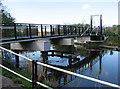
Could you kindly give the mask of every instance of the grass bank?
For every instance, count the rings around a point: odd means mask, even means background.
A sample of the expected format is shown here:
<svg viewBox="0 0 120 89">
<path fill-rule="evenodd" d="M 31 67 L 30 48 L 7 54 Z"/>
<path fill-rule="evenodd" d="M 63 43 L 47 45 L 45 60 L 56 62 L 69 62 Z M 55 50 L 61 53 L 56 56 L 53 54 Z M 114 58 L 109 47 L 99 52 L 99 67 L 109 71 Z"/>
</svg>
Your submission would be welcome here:
<svg viewBox="0 0 120 89">
<path fill-rule="evenodd" d="M 119 45 L 120 43 L 119 39 L 117 35 L 113 36 L 109 36 L 107 40 L 106 40 L 102 43 L 93 43 L 89 44 L 77 43 L 74 44 L 78 45 L 85 45 L 86 48 L 89 48 L 98 49 L 103 46 L 107 48 L 112 49 Z M 108 48 L 108 46 L 109 46 L 109 47 Z"/>
<path fill-rule="evenodd" d="M 118 46 L 120 44 L 119 37 L 117 36 L 109 36 L 107 40 L 105 41 L 104 41 L 103 45 L 112 46 Z"/>
<path fill-rule="evenodd" d="M 29 82 L 15 75 L 4 69 L 2 69 L 2 75 L 9 78 L 14 82 L 12 83 L 19 84 L 20 84 L 20 86 L 25 88 L 26 89 L 32 89 L 32 83 Z M 6 64 L 6 68 L 7 67 L 21 75 L 29 79 L 31 79 L 30 73 L 29 75 L 28 72 L 25 71 L 18 68 L 14 68 L 13 64 L 9 62 L 6 60 L 2 60 L 2 64 L 5 66 Z M 37 85 L 35 89 L 45 89 L 39 85 Z M 51 85 L 50 85 L 45 82 L 42 83 L 51 87 Z"/>
</svg>

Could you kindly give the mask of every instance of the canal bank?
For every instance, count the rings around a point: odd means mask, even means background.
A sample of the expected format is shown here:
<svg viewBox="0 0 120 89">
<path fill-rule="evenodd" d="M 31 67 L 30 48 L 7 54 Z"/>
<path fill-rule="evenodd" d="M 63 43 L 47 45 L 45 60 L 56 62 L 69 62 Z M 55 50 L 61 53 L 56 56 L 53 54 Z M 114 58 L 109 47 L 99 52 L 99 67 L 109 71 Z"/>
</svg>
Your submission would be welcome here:
<svg viewBox="0 0 120 89">
<path fill-rule="evenodd" d="M 110 36 L 104 41 L 91 41 L 87 39 L 85 39 L 87 40 L 83 42 L 79 42 L 75 41 L 75 44 L 78 45 L 82 45 L 87 47 L 88 48 L 98 48 L 98 49 L 102 48 L 115 50 L 119 51 L 120 50 L 118 46 L 119 46 L 120 43 L 119 38 L 118 36 Z"/>
</svg>

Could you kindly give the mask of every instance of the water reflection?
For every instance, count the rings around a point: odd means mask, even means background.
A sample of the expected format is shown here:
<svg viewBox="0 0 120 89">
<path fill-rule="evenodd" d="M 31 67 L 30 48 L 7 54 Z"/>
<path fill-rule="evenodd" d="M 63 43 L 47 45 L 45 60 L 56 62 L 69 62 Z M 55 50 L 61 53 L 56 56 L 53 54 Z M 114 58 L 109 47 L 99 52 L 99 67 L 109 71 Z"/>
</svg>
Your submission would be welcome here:
<svg viewBox="0 0 120 89">
<path fill-rule="evenodd" d="M 32 59 L 35 60 L 58 67 L 68 70 L 73 71 L 73 72 L 89 76 L 107 81 L 118 84 L 118 67 L 117 63 L 118 59 L 116 56 L 118 55 L 116 51 L 102 50 L 88 50 L 83 47 L 79 46 L 76 47 L 72 46 L 53 46 L 51 47 L 52 51 L 46 52 L 34 51 L 14 51 L 16 52 L 27 57 Z M 45 81 L 46 82 L 54 87 L 77 87 L 75 86 L 82 87 L 88 87 L 93 86 L 91 87 L 97 86 L 95 87 L 104 86 L 99 84 L 93 83 L 84 79 L 83 79 L 70 75 L 48 68 L 38 65 L 38 71 L 37 69 L 38 75 L 38 80 L 41 82 Z M 31 72 L 32 66 L 32 64 L 26 60 L 6 52 L 2 52 L 2 53 L 4 60 L 7 60 L 15 66 L 13 67 L 19 68 L 22 70 L 27 71 L 31 77 L 32 70 Z M 56 51 L 53 51 L 54 50 Z"/>
<path fill-rule="evenodd" d="M 92 73 L 93 69 L 94 68 L 92 68 L 95 63 L 99 62 L 99 71 L 97 75 L 97 76 L 99 80 L 99 76 L 101 72 L 102 64 L 102 56 L 106 54 L 105 53 L 102 49 L 102 51 L 91 51 L 89 52 L 89 56 L 88 56 L 81 60 L 79 60 L 75 63 L 72 63 L 72 58 L 72 57 L 70 58 L 69 56 L 68 60 L 71 61 L 71 64 L 69 61 L 69 65 L 65 66 L 61 65 L 62 66 L 53 65 L 67 70 L 68 70 L 72 71 L 76 73 L 80 73 L 79 74 L 84 72 L 88 70 L 89 69 L 90 69 L 90 73 Z M 50 73 L 45 72 L 46 74 L 44 74 L 44 77 L 48 79 L 47 81 L 52 81 L 54 83 L 53 86 L 58 87 L 63 86 L 74 80 L 76 77 L 71 75 L 69 75 L 59 72 L 55 70 L 49 70 L 52 72 Z M 48 61 L 48 56 L 43 56 L 44 61 L 46 58 Z M 43 70 L 45 71 L 48 71 L 47 68 L 44 68 L 47 70 Z"/>
</svg>

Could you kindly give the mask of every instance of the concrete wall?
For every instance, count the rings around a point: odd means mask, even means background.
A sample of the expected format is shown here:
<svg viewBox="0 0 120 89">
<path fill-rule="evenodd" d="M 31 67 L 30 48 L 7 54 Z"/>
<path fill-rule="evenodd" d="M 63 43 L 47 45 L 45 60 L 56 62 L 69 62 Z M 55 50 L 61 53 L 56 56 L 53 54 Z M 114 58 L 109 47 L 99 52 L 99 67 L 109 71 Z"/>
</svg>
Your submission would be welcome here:
<svg viewBox="0 0 120 89">
<path fill-rule="evenodd" d="M 86 41 L 90 41 L 90 37 L 76 37 L 77 42 L 82 43 L 86 43 Z"/>
<path fill-rule="evenodd" d="M 56 45 L 74 45 L 74 38 L 61 38 L 57 39 L 51 39 L 51 42 Z"/>
<path fill-rule="evenodd" d="M 12 43 L 10 44 L 10 48 L 14 50 L 27 50 L 40 51 L 46 51 L 50 50 L 50 42 L 48 41 L 43 41 L 40 40 L 36 41 L 26 42 L 16 43 Z"/>
</svg>

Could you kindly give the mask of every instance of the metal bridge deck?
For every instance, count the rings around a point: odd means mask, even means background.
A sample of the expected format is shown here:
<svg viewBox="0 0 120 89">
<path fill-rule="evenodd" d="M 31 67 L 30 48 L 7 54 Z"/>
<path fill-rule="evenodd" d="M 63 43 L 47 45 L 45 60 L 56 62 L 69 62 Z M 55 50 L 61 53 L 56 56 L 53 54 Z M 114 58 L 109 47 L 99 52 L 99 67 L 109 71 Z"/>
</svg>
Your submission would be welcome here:
<svg viewBox="0 0 120 89">
<path fill-rule="evenodd" d="M 27 37 L 19 37 L 18 39 L 14 39 L 14 37 L 12 38 L 6 38 L 1 40 L 0 44 L 6 44 L 13 43 L 22 42 L 26 42 L 38 40 L 51 39 L 63 38 L 74 37 L 81 36 L 79 35 L 64 35 L 62 36 L 45 36 L 43 37 L 39 36 L 35 36 L 31 38 Z"/>
</svg>

